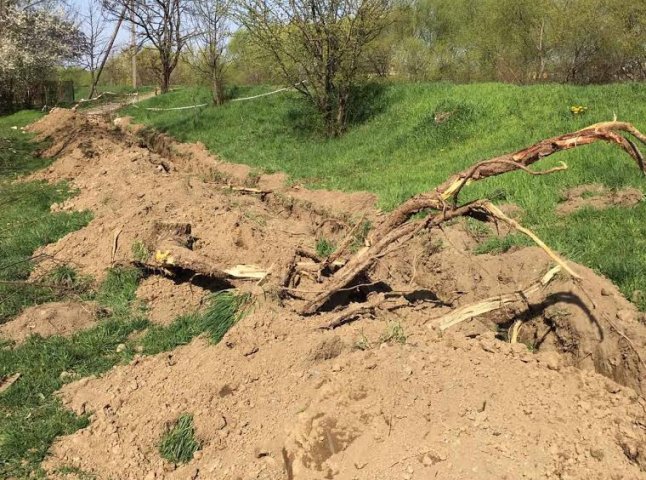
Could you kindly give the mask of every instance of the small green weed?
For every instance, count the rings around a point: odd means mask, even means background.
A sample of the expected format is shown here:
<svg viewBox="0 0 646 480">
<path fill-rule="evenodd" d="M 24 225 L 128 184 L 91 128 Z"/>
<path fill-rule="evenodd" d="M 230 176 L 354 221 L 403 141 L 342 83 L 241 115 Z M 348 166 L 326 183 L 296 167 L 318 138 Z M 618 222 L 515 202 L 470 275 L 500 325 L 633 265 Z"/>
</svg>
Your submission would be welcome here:
<svg viewBox="0 0 646 480">
<path fill-rule="evenodd" d="M 372 223 L 368 220 L 364 220 L 358 228 L 355 234 L 354 239 L 350 247 L 350 251 L 353 253 L 357 252 L 360 249 L 365 246 L 365 241 L 372 228 Z"/>
<path fill-rule="evenodd" d="M 368 350 L 372 347 L 371 346 L 370 342 L 364 332 L 362 331 L 358 339 L 355 341 L 354 346 L 356 349 L 364 351 Z"/>
<path fill-rule="evenodd" d="M 261 227 L 265 227 L 267 224 L 267 217 L 261 214 L 256 213 L 251 211 L 245 211 L 244 213 L 244 217 L 246 218 L 257 225 Z"/>
<path fill-rule="evenodd" d="M 316 248 L 316 252 L 321 258 L 326 258 L 330 255 L 335 251 L 336 247 L 333 243 L 323 238 L 317 239 Z"/>
<path fill-rule="evenodd" d="M 159 451 L 162 457 L 175 464 L 186 463 L 192 459 L 195 452 L 199 450 L 200 445 L 195 436 L 195 430 L 193 422 L 193 416 L 185 413 L 180 416 L 176 422 L 166 433 L 163 437 L 159 446 Z"/>
<path fill-rule="evenodd" d="M 381 343 L 386 343 L 395 342 L 401 344 L 405 344 L 407 339 L 405 332 L 403 327 L 399 321 L 390 321 L 387 325 L 384 333 L 381 335 L 380 340 Z"/>
</svg>

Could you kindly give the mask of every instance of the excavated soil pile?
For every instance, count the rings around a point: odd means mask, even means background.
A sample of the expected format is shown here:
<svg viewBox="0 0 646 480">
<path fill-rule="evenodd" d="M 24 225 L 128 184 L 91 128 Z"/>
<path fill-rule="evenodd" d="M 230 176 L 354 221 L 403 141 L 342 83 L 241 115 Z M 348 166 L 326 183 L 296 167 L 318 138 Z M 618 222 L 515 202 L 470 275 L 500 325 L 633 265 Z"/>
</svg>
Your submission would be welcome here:
<svg viewBox="0 0 646 480">
<path fill-rule="evenodd" d="M 206 292 L 234 286 L 254 293 L 255 304 L 216 346 L 199 339 L 170 353 L 138 358 L 103 375 L 70 383 L 59 392 L 64 403 L 76 412 L 92 415 L 89 427 L 57 440 L 44 467 L 55 477 L 62 466 L 78 468 L 101 479 L 548 479 L 637 479 L 646 477 L 646 416 L 644 363 L 646 332 L 641 314 L 607 281 L 582 266 L 571 265 L 583 279 L 578 283 L 560 274 L 522 309 L 497 311 L 440 331 L 439 320 L 459 307 L 493 296 L 522 290 L 540 278 L 552 266 L 542 250 L 531 247 L 500 256 L 469 254 L 475 242 L 456 224 L 440 233 L 420 234 L 412 242 L 381 259 L 358 286 L 336 295 L 330 308 L 343 308 L 388 292 L 404 292 L 401 309 L 378 309 L 334 330 L 320 329 L 336 317 L 338 310 L 305 318 L 295 313 L 317 287 L 316 274 L 304 274 L 288 293 L 280 287 L 295 258 L 305 264 L 318 239 L 339 243 L 359 220 L 378 224 L 383 216 L 374 209 L 372 195 L 314 192 L 285 186 L 281 175 L 251 177 L 247 168 L 220 163 L 198 145 L 179 145 L 165 137 L 119 127 L 69 111 L 55 110 L 32 128 L 53 142 L 47 153 L 60 155 L 51 167 L 35 176 L 51 181 L 69 179 L 80 194 L 55 208 L 94 211 L 91 224 L 42 249 L 46 253 L 100 279 L 110 265 L 135 263 L 147 271 L 138 296 L 150 306 L 152 320 L 167 323 L 177 315 L 199 308 Z M 177 467 L 159 457 L 158 446 L 164 431 L 183 413 L 193 414 L 200 449 L 189 463 Z M 270 274 L 261 281 L 221 274 L 239 265 L 251 265 Z M 160 268 L 152 268 L 150 257 L 159 257 Z M 512 328 L 518 343 L 506 341 Z M 163 262 L 172 257 L 174 272 Z M 519 329 L 512 326 L 517 318 L 524 321 Z"/>
</svg>

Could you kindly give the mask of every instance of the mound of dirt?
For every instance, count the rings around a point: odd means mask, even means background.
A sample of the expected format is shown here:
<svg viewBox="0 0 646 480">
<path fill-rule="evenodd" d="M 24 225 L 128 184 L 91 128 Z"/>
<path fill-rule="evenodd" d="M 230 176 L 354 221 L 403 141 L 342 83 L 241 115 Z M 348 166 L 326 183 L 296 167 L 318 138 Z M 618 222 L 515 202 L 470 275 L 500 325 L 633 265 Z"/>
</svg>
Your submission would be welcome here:
<svg viewBox="0 0 646 480">
<path fill-rule="evenodd" d="M 341 333 L 312 331 L 296 316 L 274 311 L 269 306 L 260 306 L 215 347 L 200 339 L 167 355 L 136 359 L 132 364 L 115 369 L 103 377 L 68 384 L 61 393 L 64 403 L 78 413 L 92 413 L 90 427 L 57 441 L 45 467 L 74 466 L 103 478 L 140 479 L 273 479 L 440 478 L 463 479 L 570 478 L 575 479 L 642 478 L 646 463 L 646 437 L 643 427 L 644 407 L 635 392 L 590 372 L 566 366 L 549 354 L 532 355 L 523 344 L 512 345 L 495 340 L 493 331 L 477 335 L 449 334 L 443 337 L 402 317 L 407 344 L 381 343 L 388 325 L 384 319 L 344 327 Z M 160 458 L 156 448 L 167 426 L 184 412 L 193 414 L 201 449 L 189 464 L 177 467 Z M 360 339 L 364 350 L 354 347 Z"/>
<path fill-rule="evenodd" d="M 65 302 L 53 302 L 27 308 L 17 317 L 6 323 L 0 325 L 0 338 L 14 341 L 18 343 L 22 342 L 32 335 L 39 335 L 43 337 L 55 335 L 68 336 L 78 331 L 93 327 L 97 320 L 97 306 L 89 302 L 77 302 L 67 301 Z"/>
<path fill-rule="evenodd" d="M 318 289 L 316 244 L 320 240 L 339 245 L 366 218 L 374 225 L 382 221 L 372 195 L 314 191 L 286 186 L 282 175 L 253 176 L 247 167 L 232 167 L 210 156 L 201 145 L 181 146 L 168 137 L 132 127 L 125 130 L 96 118 L 56 109 L 32 128 L 53 142 L 49 152 L 60 154 L 50 168 L 34 176 L 49 180 L 70 179 L 80 194 L 55 208 L 92 210 L 94 218 L 88 226 L 41 250 L 99 279 L 114 264 L 136 264 L 148 274 L 137 295 L 148 304 L 154 321 L 165 323 L 198 307 L 207 292 L 233 287 L 255 293 L 255 307 L 214 347 L 200 339 L 173 352 L 137 359 L 100 377 L 67 384 L 60 393 L 65 404 L 79 413 L 91 414 L 91 426 L 56 441 L 45 466 L 52 475 L 61 466 L 80 468 L 101 478 L 256 479 L 462 478 L 477 479 L 526 478 L 643 478 L 646 465 L 645 363 L 646 333 L 642 315 L 607 281 L 586 268 L 572 264 L 581 281 L 558 275 L 528 296 L 518 294 L 539 279 L 553 266 L 543 250 L 527 248 L 503 255 L 469 256 L 474 241 L 458 224 L 436 232 L 421 231 L 406 247 L 392 250 L 352 286 L 337 293 L 322 314 L 304 318 L 296 313 Z M 167 426 L 184 412 L 193 414 L 201 449 L 189 464 L 175 467 L 161 458 L 156 448 Z M 449 313 L 487 298 L 514 293 L 514 301 L 442 331 L 443 320 Z M 356 314 L 353 321 L 333 331 L 322 329 L 337 319 L 340 307 L 357 308 L 387 294 L 402 296 L 396 309 L 375 307 Z M 242 265 L 268 274 L 262 278 L 231 275 Z M 357 237 L 352 248 L 361 253 L 362 239 Z M 44 271 L 54 266 L 45 261 L 38 267 Z"/>
<path fill-rule="evenodd" d="M 206 296 L 209 292 L 205 289 L 187 282 L 183 283 L 179 283 L 167 278 L 156 276 L 150 276 L 141 282 L 137 291 L 137 298 L 143 302 L 148 308 L 148 318 L 154 323 L 164 325 L 168 324 L 181 315 L 199 310 Z"/>
<path fill-rule="evenodd" d="M 565 192 L 565 200 L 557 206 L 557 213 L 561 215 L 566 215 L 572 213 L 585 207 L 596 209 L 604 209 L 613 206 L 617 206 L 628 207 L 633 206 L 644 200 L 644 194 L 639 190 L 635 188 L 627 188 L 615 191 L 611 190 L 604 186 L 599 184 L 591 184 L 574 187 Z"/>
</svg>

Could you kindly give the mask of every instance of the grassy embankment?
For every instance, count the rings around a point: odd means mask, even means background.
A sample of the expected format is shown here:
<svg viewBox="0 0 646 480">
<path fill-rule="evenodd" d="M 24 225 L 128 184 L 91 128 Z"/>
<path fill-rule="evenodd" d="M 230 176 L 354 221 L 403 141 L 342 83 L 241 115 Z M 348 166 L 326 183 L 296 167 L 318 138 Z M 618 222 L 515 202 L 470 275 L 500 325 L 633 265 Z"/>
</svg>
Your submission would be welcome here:
<svg viewBox="0 0 646 480">
<path fill-rule="evenodd" d="M 136 303 L 135 294 L 141 274 L 138 270 L 125 268 L 112 269 L 103 284 L 95 286 L 91 280 L 78 275 L 71 265 L 62 265 L 38 283 L 25 283 L 36 259 L 31 258 L 35 249 L 85 225 L 91 216 L 88 212 L 66 213 L 52 213 L 49 206 L 73 194 L 68 185 L 29 181 L 12 182 L 19 177 L 51 162 L 36 155 L 36 145 L 18 128 L 38 118 L 39 114 L 32 112 L 22 112 L 6 117 L 0 117 L 0 324 L 9 321 L 25 307 L 53 300 L 92 300 L 98 303 L 102 315 L 95 327 L 68 338 L 31 336 L 24 344 L 16 345 L 0 337 L 0 385 L 19 374 L 18 379 L 0 395 L 0 478 L 45 478 L 40 465 L 54 439 L 60 435 L 71 433 L 88 424 L 88 417 L 79 417 L 64 408 L 53 393 L 67 382 L 106 371 L 114 365 L 129 361 L 137 350 L 142 354 L 155 354 L 187 343 L 195 336 L 205 332 L 213 342 L 217 342 L 237 319 L 246 298 L 226 292 L 215 296 L 203 312 L 182 316 L 166 327 L 149 327 L 144 306 Z M 146 333 L 138 340 L 129 340 L 130 334 L 148 327 Z"/>
<path fill-rule="evenodd" d="M 595 86 L 543 85 L 523 87 L 499 84 L 454 85 L 440 84 L 395 85 L 373 89 L 374 97 L 357 110 L 349 133 L 338 139 L 326 140 L 318 133 L 316 116 L 296 93 L 285 93 L 242 102 L 231 102 L 222 107 L 165 112 L 147 112 L 144 107 L 175 107 L 208 102 L 209 94 L 205 89 L 184 89 L 151 99 L 125 111 L 137 121 L 169 133 L 182 141 L 201 141 L 212 151 L 228 161 L 247 164 L 264 171 L 282 171 L 312 187 L 371 191 L 378 194 L 382 208 L 390 209 L 414 194 L 431 189 L 452 174 L 480 160 L 527 146 L 539 140 L 613 118 L 633 122 L 641 131 L 646 131 L 646 84 L 630 84 Z M 538 168 L 546 168 L 564 160 L 569 166 L 568 171 L 537 178 L 520 172 L 486 180 L 464 189 L 463 200 L 486 196 L 500 203 L 512 202 L 524 210 L 522 221 L 567 257 L 587 265 L 612 279 L 627 297 L 646 310 L 646 201 L 630 209 L 615 207 L 600 211 L 585 209 L 564 218 L 557 215 L 555 209 L 567 189 L 577 185 L 599 183 L 615 190 L 630 186 L 646 191 L 646 183 L 631 159 L 615 146 L 601 143 L 558 154 L 545 160 Z M 516 235 L 506 239 L 485 239 L 480 251 L 502 250 L 525 240 Z M 238 97 L 256 94 L 270 89 L 248 88 L 235 92 Z M 575 117 L 570 111 L 571 105 L 585 105 L 588 111 Z M 437 124 L 434 118 L 440 112 L 452 112 L 447 121 Z"/>
</svg>

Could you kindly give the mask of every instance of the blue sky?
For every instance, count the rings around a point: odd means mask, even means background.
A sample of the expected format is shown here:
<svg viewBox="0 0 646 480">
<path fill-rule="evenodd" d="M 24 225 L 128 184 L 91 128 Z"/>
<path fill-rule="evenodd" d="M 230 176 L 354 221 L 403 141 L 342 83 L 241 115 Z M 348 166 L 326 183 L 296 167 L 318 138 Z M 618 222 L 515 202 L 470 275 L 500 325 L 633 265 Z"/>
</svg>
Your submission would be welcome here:
<svg viewBox="0 0 646 480">
<path fill-rule="evenodd" d="M 124 23 L 122 25 L 115 44 L 117 48 L 122 45 L 127 44 L 129 40 L 129 25 Z M 82 14 L 88 10 L 88 6 L 91 2 L 88 0 L 67 0 L 70 6 L 75 10 Z M 109 23 L 105 30 L 104 34 L 107 38 L 111 35 L 116 22 L 113 21 Z"/>
</svg>

